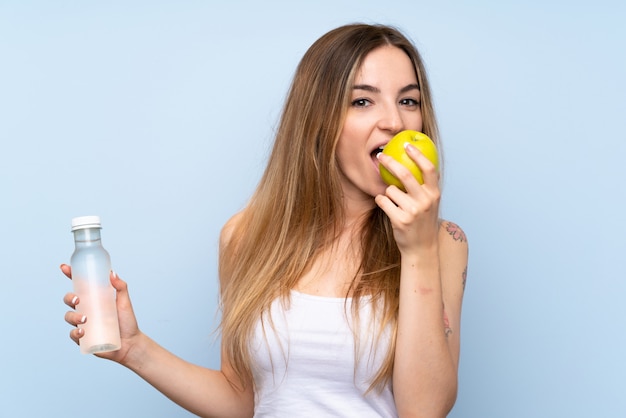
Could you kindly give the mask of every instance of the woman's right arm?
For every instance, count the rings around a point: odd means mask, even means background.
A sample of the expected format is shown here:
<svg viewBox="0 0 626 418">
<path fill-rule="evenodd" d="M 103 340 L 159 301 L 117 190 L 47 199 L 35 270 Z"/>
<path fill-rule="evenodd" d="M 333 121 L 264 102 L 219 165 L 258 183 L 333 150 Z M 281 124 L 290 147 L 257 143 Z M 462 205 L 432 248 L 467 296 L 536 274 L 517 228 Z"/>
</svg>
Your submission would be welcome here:
<svg viewBox="0 0 626 418">
<path fill-rule="evenodd" d="M 224 370 L 229 368 L 222 363 L 222 370 L 213 370 L 187 362 L 169 352 L 157 344 L 145 334 L 141 333 L 122 364 L 132 370 L 173 401 L 194 414 L 204 417 L 251 417 L 253 413 L 253 396 L 250 384 L 243 391 L 231 384 Z"/>
<path fill-rule="evenodd" d="M 253 416 L 254 396 L 251 381 L 244 384 L 232 384 L 238 382 L 227 359 L 222 353 L 221 370 L 213 370 L 190 363 L 176 356 L 156 343 L 139 329 L 132 307 L 126 283 L 114 273 L 111 273 L 111 282 L 116 291 L 116 299 L 122 343 L 121 349 L 117 351 L 97 354 L 96 356 L 118 362 L 133 371 L 174 402 L 193 413 L 203 417 L 249 417 Z M 65 320 L 74 327 L 70 333 L 71 339 L 78 343 L 83 331 L 76 326 L 84 321 L 80 314 L 73 310 L 66 313 Z M 73 309 L 81 302 L 74 293 L 67 293 L 64 299 L 65 303 Z M 71 267 L 63 264 L 60 269 L 71 279 Z"/>
</svg>

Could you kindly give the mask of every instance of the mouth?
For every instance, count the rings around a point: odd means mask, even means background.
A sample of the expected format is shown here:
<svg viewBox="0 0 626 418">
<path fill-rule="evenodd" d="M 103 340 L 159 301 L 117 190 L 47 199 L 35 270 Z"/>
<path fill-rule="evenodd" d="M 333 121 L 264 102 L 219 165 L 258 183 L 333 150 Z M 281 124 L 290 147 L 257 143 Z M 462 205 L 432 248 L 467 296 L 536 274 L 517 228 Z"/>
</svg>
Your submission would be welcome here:
<svg viewBox="0 0 626 418">
<path fill-rule="evenodd" d="M 385 145 L 382 145 L 378 147 L 373 149 L 371 153 L 370 151 L 370 155 L 376 164 L 377 166 L 378 164 L 378 158 L 375 157 L 380 153 L 384 151 L 382 150 L 385 149 Z"/>
<path fill-rule="evenodd" d="M 379 169 L 379 162 L 377 156 L 379 153 L 383 151 L 385 145 L 382 145 L 378 147 L 371 151 L 370 155 L 375 167 L 378 172 Z"/>
<path fill-rule="evenodd" d="M 372 158 L 376 159 L 376 156 L 381 152 L 382 152 L 385 146 L 386 145 L 381 145 L 373 150 L 370 154 L 372 157 Z"/>
</svg>

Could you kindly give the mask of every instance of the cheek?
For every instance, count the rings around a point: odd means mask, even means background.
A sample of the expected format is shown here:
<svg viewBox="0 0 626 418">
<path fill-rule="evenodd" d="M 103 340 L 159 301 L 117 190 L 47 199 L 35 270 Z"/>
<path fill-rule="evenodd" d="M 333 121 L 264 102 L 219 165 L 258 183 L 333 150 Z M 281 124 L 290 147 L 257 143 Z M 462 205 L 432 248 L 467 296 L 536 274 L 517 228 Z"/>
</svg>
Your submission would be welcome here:
<svg viewBox="0 0 626 418">
<path fill-rule="evenodd" d="M 344 127 L 344 128 L 337 144 L 336 151 L 336 157 L 338 166 L 343 173 L 346 174 L 353 171 L 356 163 L 355 158 L 359 153 L 359 148 L 358 137 L 356 133 Z"/>
<path fill-rule="evenodd" d="M 345 157 L 351 150 L 353 151 L 356 145 L 356 141 L 358 137 L 358 131 L 357 127 L 352 124 L 348 123 L 344 123 L 337 145 L 336 151 L 338 158 Z"/>
<path fill-rule="evenodd" d="M 345 171 L 350 165 L 350 158 L 351 150 L 349 144 L 345 142 L 340 141 L 337 146 L 336 153 L 336 157 L 337 165 L 341 171 Z"/>
<path fill-rule="evenodd" d="M 416 127 L 411 129 L 415 130 L 419 132 L 422 132 L 423 126 L 423 119 L 421 113 L 422 112 L 418 113 L 417 112 L 411 123 L 411 124 Z"/>
</svg>

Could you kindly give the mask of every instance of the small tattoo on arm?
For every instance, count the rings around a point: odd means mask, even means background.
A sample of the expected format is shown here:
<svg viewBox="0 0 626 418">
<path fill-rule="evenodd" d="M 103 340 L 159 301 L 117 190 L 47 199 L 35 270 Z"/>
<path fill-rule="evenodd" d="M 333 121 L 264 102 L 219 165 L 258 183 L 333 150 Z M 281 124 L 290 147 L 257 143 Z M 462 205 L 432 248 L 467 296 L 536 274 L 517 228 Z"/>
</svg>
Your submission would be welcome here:
<svg viewBox="0 0 626 418">
<path fill-rule="evenodd" d="M 462 284 L 463 290 L 465 290 L 467 274 L 467 266 L 466 266 L 462 274 Z"/>
<path fill-rule="evenodd" d="M 452 330 L 450 326 L 449 319 L 445 310 L 445 308 L 443 312 L 444 332 L 445 336 L 448 337 L 451 333 L 452 335 Z"/>
<path fill-rule="evenodd" d="M 447 222 L 446 226 L 446 230 L 452 237 L 455 241 L 464 242 L 468 241 L 467 240 L 466 236 L 463 230 L 456 224 L 452 222 Z"/>
</svg>

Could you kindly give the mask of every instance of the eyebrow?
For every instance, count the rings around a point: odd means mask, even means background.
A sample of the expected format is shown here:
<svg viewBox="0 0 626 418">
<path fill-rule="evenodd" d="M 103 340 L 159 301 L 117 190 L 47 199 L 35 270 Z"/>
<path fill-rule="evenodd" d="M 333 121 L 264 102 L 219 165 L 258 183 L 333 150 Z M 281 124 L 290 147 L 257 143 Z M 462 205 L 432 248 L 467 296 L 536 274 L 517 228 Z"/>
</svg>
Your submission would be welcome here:
<svg viewBox="0 0 626 418">
<path fill-rule="evenodd" d="M 376 87 L 370 85 L 364 84 L 358 84 L 360 85 L 355 85 L 353 86 L 353 90 L 362 90 L 374 93 L 380 93 L 380 89 Z M 410 84 L 400 89 L 400 93 L 405 93 L 412 90 L 420 90 L 418 84 Z"/>
</svg>

